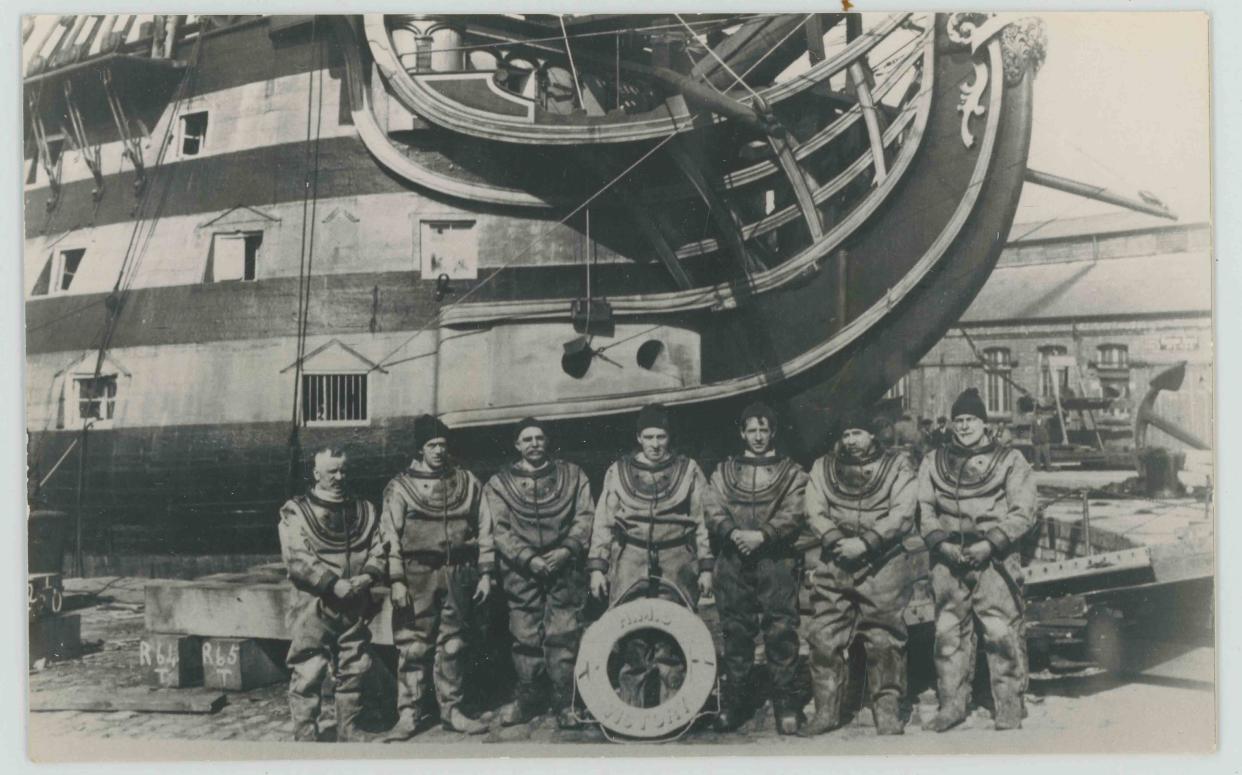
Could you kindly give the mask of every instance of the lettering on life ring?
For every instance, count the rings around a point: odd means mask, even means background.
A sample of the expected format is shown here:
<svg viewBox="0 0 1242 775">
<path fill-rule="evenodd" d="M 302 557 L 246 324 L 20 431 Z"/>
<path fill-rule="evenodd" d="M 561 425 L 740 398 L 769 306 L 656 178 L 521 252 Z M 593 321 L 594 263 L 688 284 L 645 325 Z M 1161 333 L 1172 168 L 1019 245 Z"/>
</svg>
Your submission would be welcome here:
<svg viewBox="0 0 1242 775">
<path fill-rule="evenodd" d="M 579 694 L 596 720 L 609 730 L 626 736 L 649 739 L 669 736 L 691 723 L 707 701 L 715 685 L 716 669 L 716 653 L 710 630 L 695 613 L 669 600 L 643 598 L 628 602 L 609 610 L 583 634 L 575 669 Z M 655 707 L 641 708 L 630 705 L 621 698 L 608 679 L 608 661 L 617 643 L 625 636 L 644 629 L 658 630 L 673 638 L 683 653 L 686 665 L 684 681 L 677 694 Z"/>
</svg>

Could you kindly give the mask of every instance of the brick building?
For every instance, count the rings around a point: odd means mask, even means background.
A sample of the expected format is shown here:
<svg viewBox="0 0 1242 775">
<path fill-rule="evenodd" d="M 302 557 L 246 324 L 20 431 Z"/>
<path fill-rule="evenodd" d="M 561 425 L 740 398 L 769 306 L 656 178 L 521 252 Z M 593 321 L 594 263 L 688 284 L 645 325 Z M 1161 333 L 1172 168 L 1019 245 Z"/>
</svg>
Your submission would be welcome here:
<svg viewBox="0 0 1242 775">
<path fill-rule="evenodd" d="M 1054 379 L 1061 395 L 1117 397 L 1108 409 L 1095 413 L 1096 427 L 1105 443 L 1116 448 L 1131 446 L 1134 411 L 1155 374 L 1183 360 L 1189 364 L 1181 391 L 1158 398 L 1157 411 L 1208 441 L 1213 437 L 1213 373 L 1212 266 L 1209 225 L 1172 223 L 1141 214 L 1123 212 L 1016 226 L 994 273 L 961 320 L 892 391 L 915 417 L 946 416 L 954 399 L 965 386 L 979 387 L 991 416 L 1010 420 L 1019 438 L 1027 434 L 1031 415 L 1023 410 L 1023 392 L 1047 406 L 1054 405 Z M 1071 412 L 1065 417 L 1070 440 L 1093 441 L 1095 432 L 1090 419 Z M 1178 449 L 1185 446 L 1153 428 L 1149 442 Z"/>
</svg>

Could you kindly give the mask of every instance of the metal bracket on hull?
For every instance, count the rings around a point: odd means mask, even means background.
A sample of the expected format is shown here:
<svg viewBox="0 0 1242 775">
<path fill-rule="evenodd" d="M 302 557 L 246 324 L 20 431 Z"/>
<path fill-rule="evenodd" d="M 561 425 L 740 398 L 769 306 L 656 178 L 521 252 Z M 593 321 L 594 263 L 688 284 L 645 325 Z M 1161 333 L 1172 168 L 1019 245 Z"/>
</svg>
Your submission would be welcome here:
<svg viewBox="0 0 1242 775">
<path fill-rule="evenodd" d="M 124 155 L 129 159 L 135 170 L 136 176 L 134 184 L 135 195 L 140 195 L 145 187 L 146 183 L 145 169 L 140 141 L 129 129 L 129 120 L 126 114 L 122 103 L 113 88 L 110 72 L 106 69 L 102 69 L 100 74 L 108 104 L 124 148 Z"/>
<path fill-rule="evenodd" d="M 102 197 L 104 185 L 101 165 L 100 148 L 98 144 L 91 145 L 87 136 L 80 112 L 73 98 L 72 81 L 65 80 L 63 87 L 67 117 L 70 121 L 70 127 L 71 138 L 91 172 L 96 184 L 92 192 L 92 197 L 96 202 Z"/>
</svg>

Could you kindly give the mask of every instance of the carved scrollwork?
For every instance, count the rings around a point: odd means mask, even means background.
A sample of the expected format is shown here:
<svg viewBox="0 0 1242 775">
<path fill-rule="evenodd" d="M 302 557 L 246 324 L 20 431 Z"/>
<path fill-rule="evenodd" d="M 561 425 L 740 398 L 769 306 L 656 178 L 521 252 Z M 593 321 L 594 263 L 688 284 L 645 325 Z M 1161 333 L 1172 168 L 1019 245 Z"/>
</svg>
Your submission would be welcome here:
<svg viewBox="0 0 1242 775">
<path fill-rule="evenodd" d="M 971 119 L 976 116 L 981 116 L 985 113 L 986 109 L 982 103 L 983 95 L 989 81 L 989 68 L 984 63 L 974 62 L 974 79 L 961 85 L 961 93 L 957 110 L 962 114 L 960 133 L 962 142 L 967 149 L 973 147 L 975 139 L 970 127 Z"/>
<path fill-rule="evenodd" d="M 1005 79 L 1007 85 L 1016 85 L 1028 70 L 1033 74 L 1037 73 L 1045 60 L 1047 51 L 1047 37 L 1045 25 L 1042 20 L 1028 17 L 1011 23 L 1004 28 L 1001 40 Z"/>
<path fill-rule="evenodd" d="M 946 34 L 950 42 L 959 46 L 968 46 L 972 44 L 974 32 L 988 20 L 993 14 L 978 12 L 959 12 L 949 14 L 946 24 Z"/>
</svg>

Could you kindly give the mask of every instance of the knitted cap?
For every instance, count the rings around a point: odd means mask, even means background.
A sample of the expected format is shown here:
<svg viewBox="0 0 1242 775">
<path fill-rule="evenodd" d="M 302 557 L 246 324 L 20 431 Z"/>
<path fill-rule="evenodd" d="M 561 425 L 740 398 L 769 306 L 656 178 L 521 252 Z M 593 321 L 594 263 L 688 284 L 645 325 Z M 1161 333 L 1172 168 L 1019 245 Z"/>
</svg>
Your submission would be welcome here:
<svg viewBox="0 0 1242 775">
<path fill-rule="evenodd" d="M 416 418 L 414 424 L 414 436 L 415 448 L 419 450 L 430 441 L 437 438 L 447 438 L 449 429 L 440 419 L 428 414 L 423 414 Z"/>
<path fill-rule="evenodd" d="M 761 401 L 756 401 L 747 406 L 741 414 L 738 426 L 744 429 L 749 419 L 756 418 L 767 419 L 769 429 L 776 430 L 776 417 L 774 411 L 765 403 Z"/>
<path fill-rule="evenodd" d="M 877 434 L 879 426 L 876 413 L 872 407 L 853 407 L 842 413 L 839 417 L 836 424 L 839 433 L 843 435 L 848 429 L 862 429 L 874 435 Z"/>
<path fill-rule="evenodd" d="M 546 438 L 550 435 L 544 422 L 533 417 L 526 417 L 518 422 L 514 427 L 513 438 L 513 442 L 516 443 L 523 432 L 527 429 L 532 427 L 537 428 L 543 432 Z"/>
<path fill-rule="evenodd" d="M 985 422 L 987 421 L 987 414 L 985 405 L 976 388 L 968 388 L 961 393 L 952 406 L 951 415 L 955 418 L 961 415 L 971 415 L 977 417 Z"/>
<path fill-rule="evenodd" d="M 640 433 L 649 428 L 658 428 L 668 432 L 670 431 L 668 412 L 662 404 L 656 403 L 642 407 L 638 415 L 636 425 L 636 431 Z"/>
</svg>

